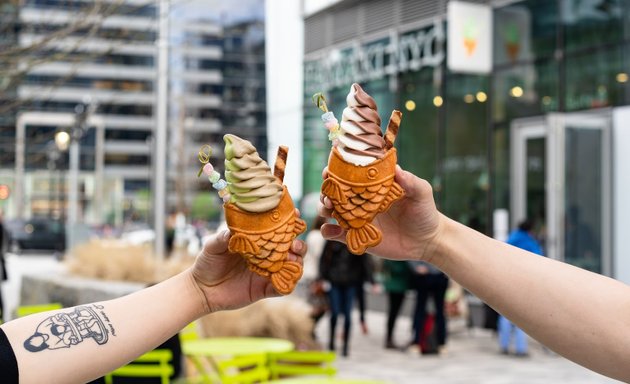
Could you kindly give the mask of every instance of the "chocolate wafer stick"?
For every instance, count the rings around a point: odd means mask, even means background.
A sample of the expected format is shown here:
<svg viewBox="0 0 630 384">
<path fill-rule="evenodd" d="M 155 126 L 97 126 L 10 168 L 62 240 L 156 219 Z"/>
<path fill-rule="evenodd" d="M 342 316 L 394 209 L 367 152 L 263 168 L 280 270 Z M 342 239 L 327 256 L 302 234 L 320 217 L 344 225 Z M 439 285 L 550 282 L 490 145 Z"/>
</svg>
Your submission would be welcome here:
<svg viewBox="0 0 630 384">
<path fill-rule="evenodd" d="M 274 169 L 274 176 L 278 178 L 282 184 L 285 173 L 286 164 L 288 153 L 288 147 L 284 146 L 279 146 L 275 162 Z"/>
<path fill-rule="evenodd" d="M 398 133 L 399 127 L 401 120 L 402 113 L 397 110 L 393 110 L 389 121 L 387 129 L 384 136 L 386 151 L 394 146 L 394 142 Z"/>
</svg>

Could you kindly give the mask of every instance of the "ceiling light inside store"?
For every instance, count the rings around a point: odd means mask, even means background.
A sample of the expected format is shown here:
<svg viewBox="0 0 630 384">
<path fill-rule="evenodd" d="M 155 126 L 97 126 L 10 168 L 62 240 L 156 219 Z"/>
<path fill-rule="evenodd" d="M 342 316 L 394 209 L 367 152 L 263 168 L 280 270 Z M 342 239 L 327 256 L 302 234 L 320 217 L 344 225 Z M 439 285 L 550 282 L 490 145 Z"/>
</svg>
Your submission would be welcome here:
<svg viewBox="0 0 630 384">
<path fill-rule="evenodd" d="M 443 98 L 440 96 L 436 96 L 433 98 L 433 102 L 434 106 L 439 107 L 441 107 L 443 104 Z"/>
<path fill-rule="evenodd" d="M 616 76 L 616 81 L 620 83 L 626 83 L 629 79 L 629 78 L 628 74 L 621 72 L 623 73 L 618 73 Z"/>
<path fill-rule="evenodd" d="M 476 97 L 477 101 L 478 101 L 482 103 L 486 101 L 487 101 L 487 94 L 484 92 L 483 91 L 479 91 L 478 93 L 477 91 Z"/>
<path fill-rule="evenodd" d="M 519 86 L 514 86 L 510 91 L 510 95 L 513 97 L 518 98 L 522 96 L 523 94 L 523 89 Z"/>
<path fill-rule="evenodd" d="M 464 101 L 469 104 L 474 102 L 475 98 L 472 94 L 466 94 L 464 97 Z"/>
<path fill-rule="evenodd" d="M 416 107 L 416 103 L 412 100 L 407 100 L 405 103 L 405 108 L 409 111 L 411 111 L 415 110 Z"/>
</svg>

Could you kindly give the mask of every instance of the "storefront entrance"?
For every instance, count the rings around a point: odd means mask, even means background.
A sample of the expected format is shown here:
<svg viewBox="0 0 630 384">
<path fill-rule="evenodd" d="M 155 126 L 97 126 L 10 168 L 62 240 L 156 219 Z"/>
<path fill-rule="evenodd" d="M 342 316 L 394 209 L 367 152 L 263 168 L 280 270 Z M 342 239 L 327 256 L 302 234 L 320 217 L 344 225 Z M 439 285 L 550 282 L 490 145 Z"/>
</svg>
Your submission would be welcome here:
<svg viewBox="0 0 630 384">
<path fill-rule="evenodd" d="M 514 120 L 511 125 L 511 224 L 512 228 L 525 218 L 533 219 L 547 256 L 587 269 L 607 275 L 611 274 L 611 141 L 611 111 L 605 110 L 595 113 L 550 114 L 542 117 Z"/>
</svg>

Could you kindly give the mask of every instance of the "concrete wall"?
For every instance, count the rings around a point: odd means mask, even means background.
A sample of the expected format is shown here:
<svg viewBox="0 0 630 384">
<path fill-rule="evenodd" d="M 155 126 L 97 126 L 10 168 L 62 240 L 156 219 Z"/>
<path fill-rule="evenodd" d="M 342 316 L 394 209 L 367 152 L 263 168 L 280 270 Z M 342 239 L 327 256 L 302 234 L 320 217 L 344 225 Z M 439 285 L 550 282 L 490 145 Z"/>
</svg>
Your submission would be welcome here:
<svg viewBox="0 0 630 384">
<path fill-rule="evenodd" d="M 265 5 L 266 21 L 265 26 L 266 44 L 267 131 L 268 137 L 268 161 L 270 165 L 274 164 L 278 145 L 284 145 L 290 147 L 284 181 L 292 196 L 296 200 L 301 198 L 303 191 L 302 173 L 303 129 L 303 59 L 304 32 L 302 13 L 302 2 L 293 0 L 268 0 Z"/>
<path fill-rule="evenodd" d="M 627 237 L 630 232 L 630 172 L 628 169 L 630 162 L 630 107 L 623 107 L 614 109 L 613 116 L 613 203 L 613 277 L 630 285 L 630 242 Z"/>
</svg>

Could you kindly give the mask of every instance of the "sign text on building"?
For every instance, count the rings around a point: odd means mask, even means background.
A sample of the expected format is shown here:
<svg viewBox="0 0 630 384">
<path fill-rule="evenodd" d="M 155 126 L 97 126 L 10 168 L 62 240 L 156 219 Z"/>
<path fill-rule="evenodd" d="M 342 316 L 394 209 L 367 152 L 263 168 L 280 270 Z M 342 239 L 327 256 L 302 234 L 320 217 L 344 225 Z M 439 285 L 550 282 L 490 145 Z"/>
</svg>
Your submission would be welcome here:
<svg viewBox="0 0 630 384">
<path fill-rule="evenodd" d="M 320 91 L 347 85 L 354 82 L 362 82 L 380 79 L 388 75 L 393 75 L 409 71 L 416 71 L 426 66 L 439 66 L 445 58 L 445 34 L 443 22 L 436 22 L 431 28 L 399 36 L 395 35 L 391 38 L 363 45 L 358 45 L 352 48 L 342 51 L 334 49 L 327 52 L 327 56 L 321 59 L 305 62 L 305 78 L 307 86 L 311 84 Z"/>
</svg>

